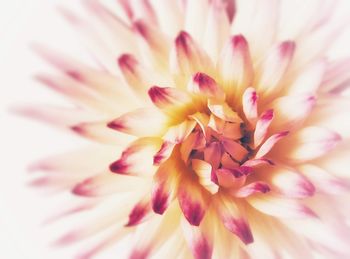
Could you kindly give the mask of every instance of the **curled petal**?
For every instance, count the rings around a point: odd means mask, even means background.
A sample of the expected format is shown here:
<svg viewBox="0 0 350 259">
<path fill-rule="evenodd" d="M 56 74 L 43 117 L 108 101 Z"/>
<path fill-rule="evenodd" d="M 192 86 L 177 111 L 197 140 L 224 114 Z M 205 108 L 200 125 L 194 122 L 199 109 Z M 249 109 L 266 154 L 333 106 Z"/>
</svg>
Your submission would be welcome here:
<svg viewBox="0 0 350 259">
<path fill-rule="evenodd" d="M 189 136 L 191 132 L 192 132 L 196 125 L 196 122 L 191 120 L 186 120 L 180 124 L 170 127 L 163 137 L 164 140 L 167 141 L 174 143 L 180 143 Z"/>
<path fill-rule="evenodd" d="M 238 114 L 234 111 L 231 108 L 226 102 L 219 102 L 215 100 L 211 99 L 212 100 L 208 100 L 208 107 L 213 114 L 221 119 L 225 121 L 237 123 L 243 122 L 242 121 Z"/>
<path fill-rule="evenodd" d="M 285 131 L 273 135 L 266 140 L 261 146 L 256 155 L 255 158 L 259 159 L 263 157 L 268 153 L 269 153 L 276 143 L 289 134 L 289 131 Z"/>
<path fill-rule="evenodd" d="M 195 131 L 189 135 L 182 143 L 180 148 L 181 156 L 182 160 L 186 162 L 191 154 L 192 150 L 197 149 L 201 149 L 205 147 L 206 143 L 206 141 L 202 132 L 198 131 Z"/>
<path fill-rule="evenodd" d="M 258 116 L 258 105 L 257 107 L 258 96 L 254 88 L 250 87 L 244 91 L 242 98 L 242 104 L 244 113 L 249 122 L 253 124 L 256 120 Z"/>
<path fill-rule="evenodd" d="M 214 194 L 218 192 L 218 190 L 219 186 L 213 182 L 212 177 L 212 166 L 208 163 L 202 160 L 196 159 L 192 159 L 192 169 L 195 171 L 199 178 L 199 183 L 207 190 L 212 194 Z"/>
<path fill-rule="evenodd" d="M 237 169 L 230 169 L 222 168 L 214 171 L 215 175 L 216 178 L 219 185 L 225 188 L 232 188 L 232 189 L 241 187 L 244 183 L 246 179 L 246 178 L 242 172 L 241 172 Z"/>
<path fill-rule="evenodd" d="M 221 146 L 219 142 L 211 142 L 204 150 L 204 157 L 205 161 L 207 161 L 212 165 L 213 169 L 217 169 L 219 167 L 222 154 L 222 150 Z"/>
<path fill-rule="evenodd" d="M 245 148 L 235 141 L 227 139 L 225 139 L 221 141 L 224 148 L 235 160 L 240 161 L 241 161 L 247 156 L 248 152 Z"/>
<path fill-rule="evenodd" d="M 251 159 L 245 162 L 242 166 L 255 167 L 257 167 L 263 165 L 274 165 L 274 164 L 271 160 L 264 158 L 260 158 L 258 159 Z"/>
</svg>

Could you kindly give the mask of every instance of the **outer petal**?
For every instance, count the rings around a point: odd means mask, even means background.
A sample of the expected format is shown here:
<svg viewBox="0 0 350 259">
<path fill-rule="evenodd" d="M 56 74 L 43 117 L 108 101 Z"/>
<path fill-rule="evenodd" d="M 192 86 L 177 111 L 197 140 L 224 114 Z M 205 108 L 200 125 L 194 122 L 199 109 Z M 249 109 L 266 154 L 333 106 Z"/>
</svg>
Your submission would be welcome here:
<svg viewBox="0 0 350 259">
<path fill-rule="evenodd" d="M 272 187 L 275 187 L 275 191 L 276 191 L 283 195 L 287 197 L 294 198 L 305 198 L 309 197 L 313 195 L 315 191 L 315 187 L 313 185 L 305 176 L 294 170 L 282 167 L 274 167 L 269 173 L 266 177 L 270 182 Z"/>
<path fill-rule="evenodd" d="M 284 155 L 293 161 L 304 161 L 311 160 L 317 158 L 326 154 L 331 150 L 338 144 L 341 139 L 340 135 L 332 131 L 323 128 L 315 127 L 308 127 L 299 131 L 289 138 L 287 143 L 283 143 L 286 145 L 290 145 L 290 151 Z"/>
<path fill-rule="evenodd" d="M 199 226 L 205 214 L 205 212 L 208 206 L 208 202 L 210 201 L 209 197 L 209 193 L 203 190 L 201 186 L 198 186 L 197 182 L 192 182 L 192 180 L 186 179 L 186 181 L 184 177 L 179 186 L 178 195 L 178 199 L 180 207 L 185 217 L 191 225 Z M 181 173 L 187 173 L 185 170 Z"/>
<path fill-rule="evenodd" d="M 270 188 L 268 184 L 264 182 L 254 182 L 252 183 L 251 183 L 242 187 L 234 194 L 236 197 L 243 198 L 247 197 L 256 193 L 266 193 L 270 191 Z"/>
<path fill-rule="evenodd" d="M 126 150 L 124 150 L 120 158 L 116 161 L 110 164 L 110 170 L 115 173 L 120 174 L 150 175 L 154 173 L 155 169 L 153 165 L 153 158 L 154 156 L 161 146 L 161 138 L 156 138 L 147 137 L 143 138 L 140 138 L 130 144 Z"/>
<path fill-rule="evenodd" d="M 260 195 L 256 195 L 247 197 L 247 201 L 256 209 L 264 213 L 275 217 L 284 218 L 301 218 L 314 217 L 316 216 L 314 212 L 297 200 L 281 198 L 273 195 L 267 194 Z"/>
<path fill-rule="evenodd" d="M 275 113 L 275 118 L 273 123 L 271 127 L 276 130 L 280 130 L 291 129 L 296 128 L 301 125 L 311 112 L 316 103 L 316 99 L 314 96 L 306 95 L 297 95 L 295 96 L 286 96 L 278 98 L 273 102 L 271 106 Z"/>
<path fill-rule="evenodd" d="M 210 3 L 206 27 L 204 35 L 204 49 L 214 61 L 217 60 L 219 53 L 222 48 L 222 44 L 226 41 L 230 33 L 230 25 L 229 18 L 226 13 L 226 4 L 219 0 L 215 0 Z"/>
<path fill-rule="evenodd" d="M 242 214 L 241 209 L 236 204 L 234 200 L 221 194 L 219 194 L 215 199 L 215 204 L 217 209 L 217 213 L 218 213 L 224 225 L 228 230 L 236 235 L 243 243 L 248 244 L 253 243 L 254 239 L 247 221 Z"/>
<path fill-rule="evenodd" d="M 252 83 L 253 77 L 253 68 L 249 51 L 248 45 L 245 39 L 242 35 L 238 35 L 231 38 L 222 52 L 218 64 L 218 70 L 220 74 L 221 82 L 225 92 L 227 95 L 227 100 L 229 103 L 234 105 L 245 89 L 247 87 Z"/>
<path fill-rule="evenodd" d="M 259 95 L 266 97 L 279 91 L 280 89 L 280 83 L 288 69 L 293 57 L 294 52 L 295 48 L 295 43 L 290 41 L 286 41 L 281 43 L 273 49 L 267 55 L 257 69 L 258 71 L 256 75 L 254 85 L 256 85 Z"/>
<path fill-rule="evenodd" d="M 201 42 L 203 39 L 204 29 L 204 25 L 206 24 L 209 5 L 208 1 L 204 0 L 200 0 L 196 1 L 187 1 L 186 5 L 185 22 L 185 30 L 189 32 L 193 36 L 196 41 Z"/>
<path fill-rule="evenodd" d="M 157 110 L 152 108 L 141 108 L 143 109 L 138 109 L 125 114 L 118 118 L 108 123 L 108 127 L 112 128 L 112 129 L 132 135 L 140 137 L 145 136 L 158 136 L 164 133 L 167 125 L 167 118 L 161 113 Z"/>
<path fill-rule="evenodd" d="M 209 74 L 213 71 L 213 67 L 212 63 L 210 59 L 204 51 L 197 45 L 189 34 L 183 31 L 179 33 L 179 34 L 175 40 L 175 46 L 171 52 L 170 59 L 171 70 L 174 75 L 177 85 L 181 86 L 185 86 L 190 76 L 199 71 Z"/>
<path fill-rule="evenodd" d="M 325 170 L 317 166 L 310 164 L 306 164 L 298 167 L 299 171 L 309 179 L 315 185 L 317 193 L 318 192 L 329 194 L 341 194 L 345 192 L 349 189 L 349 183 L 340 178 L 337 177 L 329 173 Z"/>
<path fill-rule="evenodd" d="M 273 135 L 266 140 L 261 146 L 256 154 L 255 158 L 259 159 L 263 157 L 268 153 L 269 153 L 276 143 L 289 134 L 289 132 L 288 131 L 284 131 Z"/>
</svg>

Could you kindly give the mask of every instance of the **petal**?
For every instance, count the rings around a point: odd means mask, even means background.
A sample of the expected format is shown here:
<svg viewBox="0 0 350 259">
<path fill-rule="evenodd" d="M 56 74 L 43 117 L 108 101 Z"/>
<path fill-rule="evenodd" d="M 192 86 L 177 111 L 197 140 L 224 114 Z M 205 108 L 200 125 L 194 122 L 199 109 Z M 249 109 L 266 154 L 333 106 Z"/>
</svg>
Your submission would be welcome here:
<svg viewBox="0 0 350 259">
<path fill-rule="evenodd" d="M 206 143 L 206 141 L 202 132 L 199 131 L 195 131 L 189 135 L 181 145 L 180 149 L 181 155 L 182 160 L 186 163 L 190 156 L 192 151 L 195 149 L 201 149 L 205 147 Z"/>
<path fill-rule="evenodd" d="M 295 43 L 290 41 L 286 41 L 281 43 L 269 52 L 258 68 L 258 72 L 256 76 L 254 85 L 256 85 L 259 95 L 265 97 L 277 92 L 280 90 L 280 83 L 288 69 L 289 65 L 292 60 L 295 48 Z"/>
<path fill-rule="evenodd" d="M 155 170 L 153 163 L 153 158 L 154 156 L 161 146 L 161 139 L 159 138 L 144 137 L 138 139 L 129 145 L 126 150 L 124 150 L 120 158 L 116 161 L 109 165 L 110 171 L 114 173 L 121 174 L 148 175 L 152 175 Z"/>
<path fill-rule="evenodd" d="M 301 218 L 316 217 L 315 213 L 310 209 L 297 200 L 291 199 L 287 199 L 278 197 L 271 194 L 263 194 L 261 195 L 256 195 L 250 196 L 246 198 L 250 205 L 261 212 L 268 215 L 280 218 Z"/>
<path fill-rule="evenodd" d="M 266 140 L 259 149 L 255 157 L 256 158 L 258 159 L 263 157 L 268 153 L 269 153 L 276 143 L 282 139 L 282 138 L 286 137 L 289 133 L 288 131 L 284 131 L 273 135 Z"/>
<path fill-rule="evenodd" d="M 225 42 L 228 37 L 230 33 L 230 25 L 229 18 L 226 13 L 226 4 L 219 0 L 213 0 L 210 4 L 204 36 L 204 49 L 209 55 L 213 61 L 217 60 L 219 53 L 222 48 L 223 43 Z"/>
<path fill-rule="evenodd" d="M 234 200 L 222 195 L 216 197 L 215 202 L 218 213 L 224 225 L 227 229 L 238 237 L 246 245 L 251 243 L 254 241 L 253 236 L 247 221 L 242 214 L 241 210 L 235 202 Z"/>
<path fill-rule="evenodd" d="M 242 35 L 238 35 L 231 38 L 222 52 L 218 64 L 218 68 L 220 75 L 222 85 L 224 90 L 227 95 L 227 100 L 230 104 L 234 105 L 245 89 L 247 87 L 252 83 L 253 77 L 253 69 L 248 46 L 247 42 Z"/>
<path fill-rule="evenodd" d="M 201 224 L 199 227 L 188 224 L 188 222 L 184 221 L 183 221 L 181 225 L 184 233 L 185 238 L 188 243 L 192 253 L 194 259 L 210 259 L 212 258 L 213 246 L 213 242 L 212 231 L 207 222 L 206 226 L 202 226 L 205 224 Z"/>
<path fill-rule="evenodd" d="M 243 198 L 247 197 L 256 193 L 266 193 L 270 191 L 270 188 L 268 184 L 264 182 L 254 182 L 252 183 L 251 183 L 242 187 L 234 194 L 236 197 Z"/>
<path fill-rule="evenodd" d="M 277 192 L 287 197 L 294 198 L 306 198 L 314 195 L 315 191 L 315 188 L 311 182 L 304 176 L 298 172 L 294 170 L 282 167 L 274 167 L 274 169 L 270 171 L 268 176 L 266 176 L 273 187 L 275 187 Z"/>
<path fill-rule="evenodd" d="M 251 159 L 246 161 L 242 166 L 253 167 L 257 167 L 263 165 L 269 165 L 273 166 L 275 164 L 270 160 L 265 158 L 262 158 L 258 159 Z"/>
<path fill-rule="evenodd" d="M 74 132 L 85 138 L 102 143 L 106 144 L 123 145 L 130 143 L 130 141 L 134 140 L 133 136 L 126 135 L 122 133 L 118 132 L 112 130 L 106 126 L 106 122 L 102 121 L 104 122 L 89 122 L 77 124 L 73 126 L 70 127 Z"/>
<path fill-rule="evenodd" d="M 211 99 L 209 100 L 208 101 L 208 107 L 213 114 L 221 119 L 225 121 L 238 123 L 242 122 L 242 121 L 238 114 L 234 111 L 231 108 L 227 103 L 223 102 L 219 102 L 215 100 Z"/>
<path fill-rule="evenodd" d="M 271 127 L 276 130 L 291 129 L 296 128 L 301 125 L 304 120 L 308 117 L 316 103 L 316 99 L 314 96 L 306 95 L 298 95 L 294 96 L 286 96 L 278 98 L 273 102 L 271 106 L 275 113 L 275 117 Z"/>
<path fill-rule="evenodd" d="M 51 89 L 59 93 L 68 98 L 74 102 L 80 107 L 84 107 L 88 110 L 97 111 L 110 116 L 121 113 L 114 103 L 113 104 L 102 97 L 95 91 L 90 88 L 86 87 L 86 85 L 74 79 L 67 75 L 54 75 L 40 74 L 35 77 L 36 80 L 45 85 Z"/>
<path fill-rule="evenodd" d="M 219 142 L 211 142 L 204 150 L 204 160 L 209 162 L 213 168 L 213 169 L 217 169 L 219 167 L 222 154 L 223 151 Z"/>
<path fill-rule="evenodd" d="M 246 177 L 237 169 L 238 168 L 234 169 L 221 168 L 214 171 L 215 176 L 219 185 L 225 188 L 232 189 L 240 188 L 244 183 L 246 179 Z"/>
<path fill-rule="evenodd" d="M 147 182 L 139 178 L 134 177 L 130 176 L 123 176 L 112 174 L 106 172 L 86 179 L 82 182 L 77 184 L 72 190 L 73 193 L 80 196 L 92 197 L 96 197 L 118 193 L 127 192 L 132 188 L 140 188 L 146 186 Z"/>
<path fill-rule="evenodd" d="M 318 192 L 329 194 L 341 194 L 345 192 L 349 189 L 349 185 L 346 181 L 331 174 L 319 167 L 311 164 L 306 164 L 298 167 L 299 171 L 309 179 L 315 185 L 317 193 Z"/>
<path fill-rule="evenodd" d="M 326 154 L 331 150 L 335 148 L 337 144 L 341 141 L 340 135 L 334 132 L 324 128 L 314 127 L 308 127 L 299 131 L 292 136 L 288 139 L 288 143 L 284 143 L 290 146 L 290 151 L 285 154 L 286 158 L 295 161 L 304 161 L 311 160 L 317 158 Z"/>
<path fill-rule="evenodd" d="M 153 158 L 153 164 L 155 165 L 159 165 L 168 159 L 171 155 L 176 144 L 177 143 L 175 143 L 168 141 L 164 141 L 158 152 L 157 152 Z"/>
<path fill-rule="evenodd" d="M 224 100 L 225 96 L 225 94 L 222 89 L 218 86 L 214 79 L 204 73 L 198 72 L 192 78 L 192 79 L 188 85 L 188 90 L 192 92 L 197 94 L 201 94 L 208 98 L 212 98 L 220 100 Z"/>
<path fill-rule="evenodd" d="M 273 110 L 271 109 L 263 113 L 257 122 L 256 127 L 254 133 L 254 146 L 256 147 L 260 145 L 265 138 L 268 132 L 268 129 L 271 123 L 274 116 Z"/>
<path fill-rule="evenodd" d="M 167 125 L 167 118 L 161 113 L 157 110 L 152 108 L 141 108 L 143 109 L 138 109 L 127 113 L 112 121 L 108 123 L 108 127 L 115 130 L 135 136 L 139 137 L 148 136 L 157 136 L 161 135 L 165 132 Z M 144 126 L 147 125 L 147 127 Z"/>
<path fill-rule="evenodd" d="M 194 39 L 199 42 L 202 42 L 205 27 L 203 26 L 206 24 L 208 11 L 209 7 L 208 1 L 204 0 L 200 0 L 196 1 L 187 1 L 186 5 L 185 22 L 185 28 L 184 26 L 185 31 L 189 32 L 189 34 L 193 35 Z"/>
<path fill-rule="evenodd" d="M 314 95 L 317 91 L 322 82 L 326 68 L 326 64 L 325 60 L 321 59 L 323 60 L 318 60 L 312 63 L 296 77 L 295 81 L 292 83 L 288 90 L 288 95 L 298 95 L 305 94 Z"/>
<path fill-rule="evenodd" d="M 279 5 L 279 0 L 236 0 L 236 14 L 231 29 L 231 34 L 236 34 L 241 33 L 247 38 L 252 54 L 253 60 L 260 60 L 274 41 L 278 23 Z"/>
<path fill-rule="evenodd" d="M 208 163 L 202 160 L 196 159 L 192 159 L 192 168 L 195 172 L 199 178 L 199 183 L 207 190 L 212 194 L 214 194 L 218 192 L 219 186 L 212 181 L 212 166 Z"/>
<path fill-rule="evenodd" d="M 243 109 L 245 116 L 251 124 L 254 124 L 258 116 L 258 108 L 257 106 L 258 96 L 254 88 L 248 87 L 244 92 L 242 98 L 242 103 Z"/>
<path fill-rule="evenodd" d="M 209 74 L 213 71 L 213 67 L 212 63 L 210 59 L 202 49 L 197 45 L 189 34 L 183 31 L 179 33 L 179 34 L 175 40 L 175 45 L 171 53 L 170 58 L 171 70 L 175 77 L 175 80 L 178 86 L 184 85 L 185 86 L 188 81 L 190 76 L 199 71 Z"/>
<path fill-rule="evenodd" d="M 150 98 L 154 105 L 163 110 L 171 108 L 175 106 L 180 106 L 180 107 L 184 105 L 192 102 L 192 99 L 189 94 L 185 91 L 179 89 L 168 87 L 160 87 L 154 86 L 149 89 L 148 94 Z"/>
<path fill-rule="evenodd" d="M 321 90 L 322 92 L 337 93 L 341 92 L 345 88 L 349 85 L 350 81 L 349 73 L 348 72 L 348 68 L 350 64 L 350 58 L 345 58 L 347 59 L 342 59 L 331 62 L 328 63 L 322 83 Z"/>
<path fill-rule="evenodd" d="M 186 120 L 180 124 L 170 127 L 163 137 L 164 140 L 167 141 L 174 143 L 180 143 L 189 136 L 191 132 L 192 132 L 196 125 L 196 122 L 191 120 Z"/>
<path fill-rule="evenodd" d="M 150 211 L 151 209 L 150 205 L 150 201 L 146 199 L 144 199 L 140 201 L 134 206 L 129 215 L 129 219 L 125 226 L 128 227 L 136 226 L 137 225 L 141 223 L 145 220 L 145 218 Z"/>
<path fill-rule="evenodd" d="M 242 161 L 248 154 L 248 152 L 245 148 L 235 141 L 229 140 L 230 139 L 225 139 L 221 141 L 224 148 L 232 157 L 234 159 L 238 161 Z"/>
<path fill-rule="evenodd" d="M 197 183 L 191 180 L 185 179 L 187 180 L 182 180 L 179 186 L 178 195 L 178 199 L 180 207 L 185 217 L 190 224 L 195 226 L 199 226 L 205 214 L 205 212 L 208 206 L 209 194 L 203 190 Z M 185 173 L 187 172 L 182 172 Z"/>
<path fill-rule="evenodd" d="M 175 195 L 175 190 L 177 189 L 179 173 L 178 165 L 174 159 L 170 158 L 170 159 L 160 165 L 154 177 L 154 185 L 152 191 L 152 195 L 151 199 L 152 207 L 153 211 L 158 214 L 163 214 L 168 207 Z"/>
</svg>

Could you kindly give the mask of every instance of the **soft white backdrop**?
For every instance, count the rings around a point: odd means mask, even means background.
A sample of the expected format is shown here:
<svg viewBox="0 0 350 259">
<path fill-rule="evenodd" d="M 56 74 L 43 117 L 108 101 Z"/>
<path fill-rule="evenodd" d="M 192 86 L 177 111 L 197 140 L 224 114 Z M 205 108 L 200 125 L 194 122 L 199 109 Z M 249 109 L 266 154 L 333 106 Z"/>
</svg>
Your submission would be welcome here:
<svg viewBox="0 0 350 259">
<path fill-rule="evenodd" d="M 29 42 L 43 42 L 85 59 L 85 55 L 74 34 L 54 10 L 54 6 L 60 1 L 60 5 L 68 2 L 71 6 L 75 1 L 62 0 L 58 1 L 42 0 L 0 0 L 0 121 L 0 242 L 0 259 L 69 259 L 67 251 L 57 251 L 48 246 L 48 238 L 40 226 L 44 215 L 48 215 L 48 213 L 53 206 L 49 197 L 41 197 L 40 193 L 34 191 L 26 186 L 27 177 L 26 166 L 31 162 L 41 157 L 77 146 L 84 141 L 70 135 L 66 135 L 45 126 L 13 116 L 9 112 L 10 107 L 23 103 L 48 102 L 46 103 L 63 101 L 33 81 L 32 77 L 36 72 L 46 70 L 46 65 L 35 56 L 28 48 Z M 342 55 L 346 52 L 349 53 L 350 38 L 348 33 L 334 49 L 334 55 Z M 344 8 L 350 11 L 350 0 L 344 0 Z"/>
</svg>

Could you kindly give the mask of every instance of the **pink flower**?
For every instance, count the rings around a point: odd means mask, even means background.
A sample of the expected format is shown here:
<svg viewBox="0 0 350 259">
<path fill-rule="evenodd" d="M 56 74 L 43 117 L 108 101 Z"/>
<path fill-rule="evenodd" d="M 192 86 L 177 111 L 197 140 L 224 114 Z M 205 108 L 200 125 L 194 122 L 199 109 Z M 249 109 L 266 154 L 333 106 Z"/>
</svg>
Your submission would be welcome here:
<svg viewBox="0 0 350 259">
<path fill-rule="evenodd" d="M 73 194 L 86 197 L 78 207 L 70 208 L 61 215 L 74 214 L 87 210 L 99 215 L 93 222 L 83 223 L 60 239 L 58 243 L 73 243 L 100 232 L 102 240 L 94 247 L 87 247 L 80 258 L 90 258 L 125 235 L 135 235 L 129 258 L 188 258 L 191 254 L 196 259 L 215 258 L 301 258 L 311 258 L 317 253 L 329 258 L 346 258 L 350 256 L 346 204 L 339 204 L 337 197 L 348 192 L 348 142 L 350 130 L 347 111 L 350 107 L 350 100 L 343 93 L 350 79 L 348 71 L 350 60 L 328 60 L 326 50 L 345 24 L 333 18 L 335 1 L 316 1 L 308 6 L 303 2 L 271 0 L 227 0 L 167 1 L 145 0 L 133 1 L 119 0 L 115 9 L 110 9 L 94 0 L 88 0 L 83 3 L 90 15 L 84 19 L 65 9 L 61 9 L 62 13 L 84 38 L 89 49 L 97 61 L 94 68 L 37 45 L 34 49 L 60 72 L 55 75 L 40 74 L 37 78 L 49 87 L 74 101 L 75 105 L 68 109 L 44 108 L 27 108 L 23 112 L 70 130 L 97 143 L 91 148 L 43 160 L 33 166 L 33 170 L 47 171 L 45 177 L 34 180 L 36 185 L 70 188 Z"/>
</svg>

